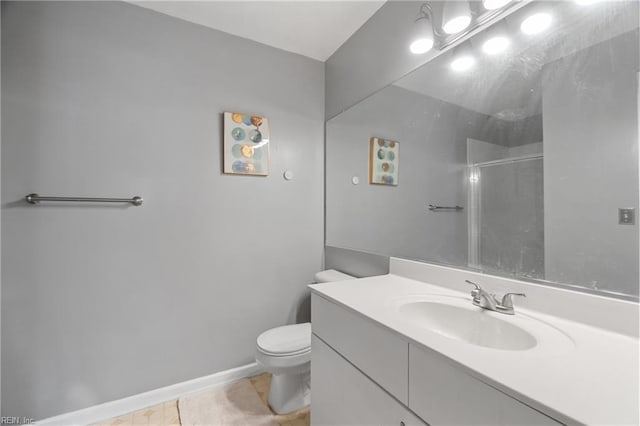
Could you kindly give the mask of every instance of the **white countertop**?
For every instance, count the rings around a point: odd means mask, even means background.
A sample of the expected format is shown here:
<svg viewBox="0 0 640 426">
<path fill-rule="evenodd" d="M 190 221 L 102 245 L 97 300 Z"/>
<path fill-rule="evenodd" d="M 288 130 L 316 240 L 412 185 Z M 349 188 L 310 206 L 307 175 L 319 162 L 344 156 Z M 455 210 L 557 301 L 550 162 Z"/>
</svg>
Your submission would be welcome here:
<svg viewBox="0 0 640 426">
<path fill-rule="evenodd" d="M 442 297 L 465 297 L 471 305 L 471 294 L 454 291 L 443 287 L 390 274 L 381 276 L 345 281 L 310 285 L 313 292 L 369 318 L 406 338 L 410 342 L 432 349 L 464 368 L 475 377 L 561 422 L 569 424 L 616 425 L 636 424 L 640 423 L 639 404 L 639 340 L 635 338 L 530 310 L 516 308 L 515 316 L 487 312 L 530 331 L 540 343 L 530 350 L 503 350 L 481 347 L 440 335 L 401 315 L 397 309 L 398 300 L 438 295 Z M 541 320 L 542 327 L 535 326 Z"/>
</svg>

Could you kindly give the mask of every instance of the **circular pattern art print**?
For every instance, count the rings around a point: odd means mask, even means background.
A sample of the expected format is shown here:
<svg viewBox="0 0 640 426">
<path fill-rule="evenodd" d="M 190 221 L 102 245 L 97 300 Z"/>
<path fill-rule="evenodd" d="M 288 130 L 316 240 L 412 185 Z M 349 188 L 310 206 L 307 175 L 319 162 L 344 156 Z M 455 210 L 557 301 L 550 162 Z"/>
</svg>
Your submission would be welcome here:
<svg viewBox="0 0 640 426">
<path fill-rule="evenodd" d="M 269 169 L 269 130 L 268 119 L 259 115 L 234 112 L 224 112 L 224 140 L 223 173 L 228 174 L 237 174 L 267 176 Z"/>
<path fill-rule="evenodd" d="M 376 137 L 372 137 L 370 140 L 369 175 L 369 180 L 371 184 L 397 186 L 398 182 L 399 154 L 399 142 Z"/>
</svg>

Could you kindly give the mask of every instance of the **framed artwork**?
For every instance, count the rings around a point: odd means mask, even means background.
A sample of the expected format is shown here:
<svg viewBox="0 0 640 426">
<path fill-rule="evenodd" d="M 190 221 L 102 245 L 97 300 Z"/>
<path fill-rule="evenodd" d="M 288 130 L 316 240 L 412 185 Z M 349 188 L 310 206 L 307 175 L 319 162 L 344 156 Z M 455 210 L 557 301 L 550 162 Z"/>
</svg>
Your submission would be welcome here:
<svg viewBox="0 0 640 426">
<path fill-rule="evenodd" d="M 371 137 L 370 142 L 369 167 L 369 183 L 373 184 L 397 186 L 398 182 L 399 156 L 399 142 L 375 137 Z"/>
<path fill-rule="evenodd" d="M 233 174 L 267 176 L 269 172 L 269 130 L 268 119 L 260 116 L 233 112 L 224 112 L 224 155 L 223 166 L 225 174 Z"/>
</svg>

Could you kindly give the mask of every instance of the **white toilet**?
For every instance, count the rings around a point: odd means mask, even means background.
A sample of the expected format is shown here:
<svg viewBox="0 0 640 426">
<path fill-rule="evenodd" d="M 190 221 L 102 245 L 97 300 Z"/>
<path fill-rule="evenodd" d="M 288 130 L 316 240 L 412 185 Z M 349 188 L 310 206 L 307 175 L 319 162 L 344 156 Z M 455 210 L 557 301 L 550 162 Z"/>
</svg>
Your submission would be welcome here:
<svg viewBox="0 0 640 426">
<path fill-rule="evenodd" d="M 272 378 L 268 397 L 268 401 L 273 411 L 279 414 L 283 414 L 298 410 L 310 404 L 310 372 L 311 350 L 311 323 L 306 323 L 278 327 L 265 331 L 257 338 L 256 351 L 256 361 L 268 372 L 272 374 Z M 315 276 L 315 282 L 319 283 L 354 279 L 355 277 L 333 270 L 318 272 Z"/>
</svg>

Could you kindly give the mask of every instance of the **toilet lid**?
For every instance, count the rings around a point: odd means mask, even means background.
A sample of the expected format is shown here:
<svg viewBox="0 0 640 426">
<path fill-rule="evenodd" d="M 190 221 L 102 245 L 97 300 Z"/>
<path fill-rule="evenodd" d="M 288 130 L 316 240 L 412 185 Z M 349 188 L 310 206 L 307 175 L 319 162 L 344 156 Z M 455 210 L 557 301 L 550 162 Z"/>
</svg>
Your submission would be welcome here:
<svg viewBox="0 0 640 426">
<path fill-rule="evenodd" d="M 302 352 L 309 351 L 311 344 L 311 323 L 303 323 L 278 327 L 265 331 L 258 337 L 257 342 L 258 349 L 267 354 L 278 355 L 290 355 Z"/>
</svg>

